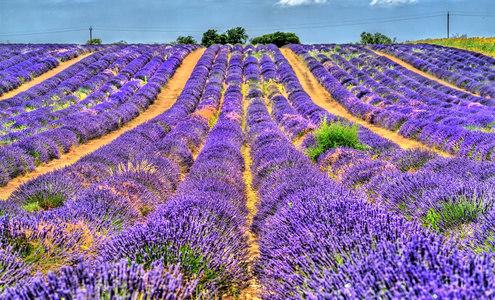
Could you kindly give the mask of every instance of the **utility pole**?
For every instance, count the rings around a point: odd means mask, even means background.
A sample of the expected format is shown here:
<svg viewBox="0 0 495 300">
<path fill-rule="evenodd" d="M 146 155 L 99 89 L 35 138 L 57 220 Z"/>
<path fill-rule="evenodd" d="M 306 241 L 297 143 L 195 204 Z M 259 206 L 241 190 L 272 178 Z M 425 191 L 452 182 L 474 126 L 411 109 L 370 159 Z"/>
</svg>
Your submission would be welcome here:
<svg viewBox="0 0 495 300">
<path fill-rule="evenodd" d="M 447 15 L 447 38 L 449 38 L 449 23 L 450 15 L 448 10 Z"/>
<path fill-rule="evenodd" d="M 90 40 L 88 41 L 92 42 L 92 31 L 93 29 L 91 25 L 89 29 L 90 33 Z"/>
</svg>

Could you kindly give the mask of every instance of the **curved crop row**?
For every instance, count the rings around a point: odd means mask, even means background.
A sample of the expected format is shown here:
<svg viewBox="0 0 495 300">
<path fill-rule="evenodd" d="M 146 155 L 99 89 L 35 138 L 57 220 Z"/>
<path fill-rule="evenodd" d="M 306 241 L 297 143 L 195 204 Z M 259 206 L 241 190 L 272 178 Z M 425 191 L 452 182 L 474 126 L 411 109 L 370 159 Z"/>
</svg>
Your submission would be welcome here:
<svg viewBox="0 0 495 300">
<path fill-rule="evenodd" d="M 20 187 L 6 202 L 2 202 L 2 214 L 8 213 L 2 220 L 3 239 L 1 248 L 13 251 L 2 264 L 9 267 L 1 274 L 18 274 L 11 280 L 2 283 L 3 287 L 24 280 L 18 284 L 7 289 L 3 297 L 20 297 L 25 294 L 34 297 L 60 297 L 82 295 L 89 297 L 110 295 L 115 291 L 126 297 L 146 296 L 150 299 L 176 297 L 183 299 L 190 297 L 198 284 L 198 280 L 183 277 L 186 270 L 175 264 L 162 260 L 147 264 L 137 262 L 130 265 L 119 261 L 102 263 L 102 254 L 113 236 L 131 228 L 135 224 L 144 220 L 173 194 L 180 180 L 180 167 L 160 151 L 156 146 L 180 120 L 194 111 L 202 95 L 219 47 L 213 46 L 207 49 L 195 68 L 183 91 L 172 108 L 161 115 L 127 132 L 108 145 L 93 153 L 84 157 L 75 164 L 41 176 Z M 40 275 L 32 277 L 33 270 L 56 270 L 64 265 L 65 272 L 59 273 L 49 272 L 47 282 L 45 276 Z M 39 213 L 26 213 L 25 208 L 32 202 L 46 204 Z"/>
<path fill-rule="evenodd" d="M 24 53 L 20 53 L 13 51 L 3 53 L 4 60 L 0 60 L 0 95 L 8 92 L 35 78 L 58 66 L 62 62 L 72 59 L 86 53 L 101 50 L 105 48 L 104 46 L 94 45 L 87 46 L 65 45 L 33 45 L 30 47 L 20 47 Z M 33 47 L 36 49 L 31 49 Z"/>
<path fill-rule="evenodd" d="M 493 133 L 468 129 L 457 125 L 456 119 L 451 117 L 446 113 L 436 113 L 433 109 L 430 114 L 415 110 L 414 105 L 410 104 L 402 111 L 393 111 L 394 104 L 384 102 L 383 108 L 373 106 L 365 101 L 367 97 L 372 99 L 379 97 L 373 89 L 364 88 L 352 75 L 341 76 L 336 73 L 332 74 L 328 70 L 333 70 L 331 64 L 328 69 L 301 47 L 293 46 L 295 52 L 303 55 L 313 74 L 332 96 L 337 101 L 352 114 L 379 126 L 392 130 L 398 130 L 401 135 L 410 138 L 415 138 L 429 146 L 439 148 L 450 153 L 456 153 L 461 156 L 485 160 L 491 160 L 491 155 L 494 150 L 495 145 L 492 137 Z M 473 122 L 481 122 L 491 119 L 484 110 L 466 106 L 464 115 L 467 119 L 471 110 L 480 112 L 480 117 Z M 445 118 L 446 124 L 437 123 Z M 365 72 L 360 74 L 354 74 L 358 76 L 366 76 Z M 457 116 L 457 120 L 463 120 Z M 451 124 L 446 120 L 452 120 Z M 391 110 L 387 108 L 392 105 Z"/>
<path fill-rule="evenodd" d="M 420 70 L 429 73 L 458 87 L 484 97 L 495 98 L 495 77 L 493 73 L 495 66 L 495 60 L 494 58 L 466 51 L 428 44 L 420 44 L 418 45 L 376 45 L 372 46 L 373 49 L 384 52 L 400 59 L 410 64 Z"/>
<path fill-rule="evenodd" d="M 2 183 L 6 184 L 11 178 L 32 170 L 39 163 L 49 161 L 60 156 L 60 152 L 68 152 L 71 147 L 80 143 L 86 143 L 89 139 L 98 138 L 116 129 L 129 122 L 150 106 L 156 98 L 158 94 L 175 72 L 185 57 L 194 48 L 184 48 L 179 46 L 165 62 L 152 60 L 142 69 L 151 64 L 148 75 L 152 75 L 144 86 L 138 81 L 130 81 L 122 86 L 121 91 L 116 93 L 105 101 L 92 107 L 91 109 L 69 117 L 62 118 L 54 129 L 49 129 L 41 133 L 24 139 L 16 144 L 4 146 L 0 150 Z"/>
<path fill-rule="evenodd" d="M 321 174 L 305 155 L 296 150 L 271 118 L 265 105 L 260 85 L 253 79 L 247 92 L 248 105 L 246 129 L 253 159 L 252 169 L 260 201 L 259 210 L 253 223 L 253 230 L 258 233 L 261 254 L 256 266 L 256 273 L 262 285 L 264 299 L 291 299 L 308 298 L 319 299 L 376 298 L 461 297 L 484 296 L 492 293 L 493 267 L 489 256 L 476 256 L 460 252 L 445 238 L 382 208 L 369 203 L 362 194 L 351 191 Z"/>
</svg>

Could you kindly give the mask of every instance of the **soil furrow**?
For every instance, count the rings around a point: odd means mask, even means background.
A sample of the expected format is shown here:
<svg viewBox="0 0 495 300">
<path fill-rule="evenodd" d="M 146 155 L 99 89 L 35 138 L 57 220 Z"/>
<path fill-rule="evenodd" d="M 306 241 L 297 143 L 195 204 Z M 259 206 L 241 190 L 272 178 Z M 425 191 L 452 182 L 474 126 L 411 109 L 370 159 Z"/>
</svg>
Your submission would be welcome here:
<svg viewBox="0 0 495 300">
<path fill-rule="evenodd" d="M 184 87 L 194 68 L 205 50 L 205 48 L 201 48 L 189 54 L 184 60 L 174 75 L 158 96 L 154 103 L 146 111 L 142 113 L 136 118 L 119 129 L 108 134 L 98 139 L 92 140 L 85 144 L 80 145 L 70 150 L 67 154 L 62 154 L 60 159 L 53 160 L 49 163 L 38 166 L 35 171 L 13 179 L 5 186 L 0 188 L 0 199 L 6 199 L 18 187 L 25 182 L 38 176 L 73 163 L 74 163 L 82 157 L 111 142 L 125 132 L 132 129 L 141 124 L 159 115 L 171 107 Z"/>
</svg>

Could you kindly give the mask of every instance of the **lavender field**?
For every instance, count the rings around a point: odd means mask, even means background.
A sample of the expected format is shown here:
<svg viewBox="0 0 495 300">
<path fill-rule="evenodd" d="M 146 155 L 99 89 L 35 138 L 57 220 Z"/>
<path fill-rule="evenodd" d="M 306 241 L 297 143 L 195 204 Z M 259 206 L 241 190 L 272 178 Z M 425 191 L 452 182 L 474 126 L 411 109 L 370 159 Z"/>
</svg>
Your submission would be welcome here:
<svg viewBox="0 0 495 300">
<path fill-rule="evenodd" d="M 289 45 L 281 49 L 273 45 L 210 45 L 153 45 L 0 45 L 0 130 L 0 254 L 0 299 L 495 299 L 495 89 L 495 59 L 474 52 L 431 45 Z M 58 70 L 64 63 L 64 69 L 43 81 L 42 74 Z"/>
</svg>

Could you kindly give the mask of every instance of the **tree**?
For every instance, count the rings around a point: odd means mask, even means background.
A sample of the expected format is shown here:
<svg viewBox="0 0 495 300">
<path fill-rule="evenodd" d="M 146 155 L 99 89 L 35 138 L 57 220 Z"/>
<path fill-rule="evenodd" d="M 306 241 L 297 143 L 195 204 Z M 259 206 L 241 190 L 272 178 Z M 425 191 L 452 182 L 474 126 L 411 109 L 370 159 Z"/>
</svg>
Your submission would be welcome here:
<svg viewBox="0 0 495 300">
<path fill-rule="evenodd" d="M 192 36 L 188 36 L 184 37 L 185 36 L 179 36 L 176 41 L 176 44 L 197 44 L 197 42 Z"/>
<path fill-rule="evenodd" d="M 362 32 L 360 36 L 361 38 L 360 44 L 389 44 L 396 43 L 396 38 L 395 36 L 393 40 L 386 36 L 378 32 L 373 35 L 373 34 L 366 32 Z"/>
<path fill-rule="evenodd" d="M 220 38 L 216 30 L 212 29 L 210 29 L 203 33 L 203 35 L 201 43 L 203 46 L 208 47 L 214 44 L 219 43 Z"/>
<path fill-rule="evenodd" d="M 248 36 L 244 28 L 240 27 L 236 27 L 228 30 L 224 33 L 220 34 L 217 33 L 218 30 L 210 29 L 203 33 L 202 41 L 201 44 L 206 47 L 208 47 L 214 44 L 236 44 L 240 43 L 243 44 L 247 42 Z"/>
<path fill-rule="evenodd" d="M 102 44 L 102 40 L 98 38 L 94 38 L 91 40 L 89 40 L 85 43 L 88 44 Z"/>
<path fill-rule="evenodd" d="M 233 45 L 238 44 L 243 44 L 247 42 L 248 36 L 246 33 L 245 29 L 241 27 L 238 27 L 227 30 L 225 33 L 227 37 L 226 42 Z"/>
<path fill-rule="evenodd" d="M 221 33 L 223 34 L 218 35 L 217 41 L 216 43 L 224 45 L 227 44 L 227 40 L 228 38 L 226 34 L 225 33 Z"/>
<path fill-rule="evenodd" d="M 266 34 L 260 37 L 253 38 L 251 41 L 252 44 L 274 44 L 278 47 L 281 47 L 288 44 L 300 44 L 300 41 L 297 35 L 293 33 L 275 32 L 276 33 Z"/>
<path fill-rule="evenodd" d="M 120 41 L 113 43 L 116 44 L 120 44 L 127 45 L 128 43 L 124 40 L 120 40 Z"/>
</svg>

